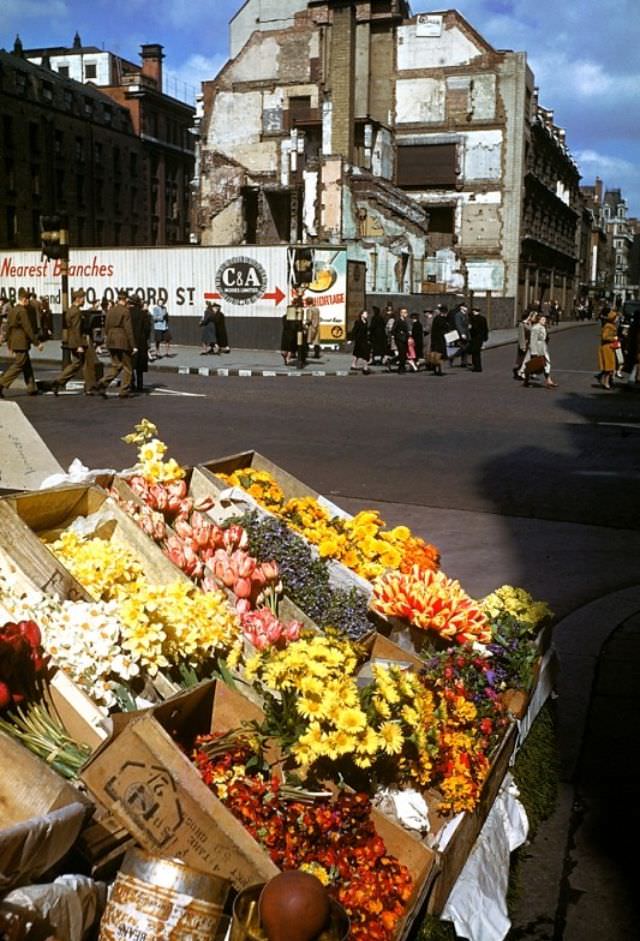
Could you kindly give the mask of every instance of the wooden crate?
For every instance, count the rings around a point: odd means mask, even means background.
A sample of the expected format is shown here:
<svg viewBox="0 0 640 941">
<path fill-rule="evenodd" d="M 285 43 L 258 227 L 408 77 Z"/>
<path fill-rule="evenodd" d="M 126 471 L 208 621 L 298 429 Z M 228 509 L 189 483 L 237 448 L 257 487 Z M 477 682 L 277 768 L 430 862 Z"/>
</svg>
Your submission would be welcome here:
<svg viewBox="0 0 640 941">
<path fill-rule="evenodd" d="M 467 812 L 461 815 L 459 823 L 444 849 L 438 851 L 438 869 L 428 899 L 428 912 L 434 915 L 440 914 L 484 824 L 506 774 L 515 745 L 517 733 L 516 727 L 512 723 L 498 747 L 485 782 L 477 805 L 473 812 Z"/>
<path fill-rule="evenodd" d="M 0 545 L 39 589 L 57 594 L 63 598 L 90 600 L 90 595 L 71 575 L 47 547 L 46 543 L 55 540 L 77 517 L 88 516 L 103 510 L 108 513 L 109 520 L 99 526 L 98 535 L 116 545 L 128 549 L 144 566 L 145 573 L 150 582 L 157 584 L 168 584 L 177 580 L 188 580 L 173 565 L 153 542 L 122 509 L 102 490 L 93 486 L 75 485 L 5 497 L 0 500 Z"/>
<path fill-rule="evenodd" d="M 2 773 L 0 777 L 0 830 L 75 803 L 83 804 L 89 812 L 91 804 L 78 789 L 52 769 L 42 760 L 10 736 L 0 730 L 0 753 L 2 761 Z"/>
<path fill-rule="evenodd" d="M 191 741 L 196 734 L 214 730 L 222 732 L 239 727 L 243 720 L 260 719 L 263 715 L 257 707 L 220 682 L 208 682 L 126 723 L 123 729 L 95 754 L 82 771 L 82 778 L 95 797 L 122 822 L 145 849 L 156 854 L 181 858 L 191 865 L 208 869 L 231 880 L 236 889 L 271 878 L 278 871 L 266 853 L 206 786 L 180 745 Z M 417 886 L 396 938 L 405 938 L 409 924 L 433 876 L 436 859 L 435 853 L 374 810 L 375 825 L 390 851 L 410 869 Z"/>
</svg>

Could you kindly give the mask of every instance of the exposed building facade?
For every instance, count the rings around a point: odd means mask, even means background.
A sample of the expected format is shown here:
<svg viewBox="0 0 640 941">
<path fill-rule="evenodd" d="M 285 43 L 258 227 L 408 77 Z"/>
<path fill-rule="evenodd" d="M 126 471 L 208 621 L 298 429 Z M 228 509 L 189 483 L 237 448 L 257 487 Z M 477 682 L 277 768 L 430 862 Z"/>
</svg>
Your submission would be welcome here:
<svg viewBox="0 0 640 941">
<path fill-rule="evenodd" d="M 288 241 L 347 243 L 351 257 L 366 262 L 368 293 L 488 293 L 494 301 L 494 323 L 511 323 L 519 307 L 535 299 L 555 297 L 563 306 L 575 290 L 579 174 L 551 113 L 539 107 L 525 53 L 494 50 L 456 10 L 412 17 L 405 0 L 247 0 L 230 23 L 231 59 L 215 80 L 203 84 L 199 174 L 198 233 L 203 245 Z"/>
<path fill-rule="evenodd" d="M 62 212 L 68 214 L 71 244 L 77 246 L 186 244 L 190 238 L 191 190 L 194 163 L 193 108 L 161 93 L 162 47 L 154 44 L 142 46 L 142 65 L 137 67 L 95 47 L 83 47 L 78 36 L 70 49 L 24 50 L 18 39 L 12 53 L 0 52 L 0 112 L 2 116 L 2 146 L 5 174 L 0 186 L 0 246 L 23 248 L 39 245 L 39 216 Z"/>
<path fill-rule="evenodd" d="M 583 296 L 605 297 L 613 288 L 613 258 L 611 248 L 611 241 L 607 235 L 604 212 L 604 185 L 601 178 L 596 177 L 594 185 L 584 185 L 580 187 L 583 206 L 582 229 L 582 248 L 580 252 L 579 291 Z"/>
<path fill-rule="evenodd" d="M 610 189 L 605 192 L 603 201 L 604 223 L 610 241 L 613 258 L 613 278 L 612 289 L 615 297 L 623 301 L 633 296 L 631 276 L 630 272 L 634 239 L 634 228 L 631 222 L 627 217 L 627 204 L 620 189 Z"/>
</svg>

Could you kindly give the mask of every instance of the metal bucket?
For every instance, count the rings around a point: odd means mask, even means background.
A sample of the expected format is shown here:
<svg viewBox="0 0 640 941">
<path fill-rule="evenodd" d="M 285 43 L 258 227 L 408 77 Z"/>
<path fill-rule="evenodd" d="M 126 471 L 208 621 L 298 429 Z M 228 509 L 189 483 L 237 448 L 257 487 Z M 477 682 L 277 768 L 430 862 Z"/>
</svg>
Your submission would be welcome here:
<svg viewBox="0 0 640 941">
<path fill-rule="evenodd" d="M 258 902 L 265 883 L 251 886 L 241 891 L 236 898 L 233 905 L 233 916 L 229 941 L 268 941 L 267 935 L 262 928 L 260 922 Z M 330 898 L 331 914 L 329 927 L 319 935 L 317 941 L 347 941 L 350 935 L 350 924 L 348 916 L 341 904 Z"/>
<path fill-rule="evenodd" d="M 187 866 L 179 860 L 156 857 L 134 848 L 127 854 L 113 886 L 100 926 L 99 941 L 120 941 L 124 938 L 140 941 L 217 941 L 224 938 L 229 921 L 222 913 L 230 888 L 229 881 L 213 874 L 202 872 Z"/>
</svg>

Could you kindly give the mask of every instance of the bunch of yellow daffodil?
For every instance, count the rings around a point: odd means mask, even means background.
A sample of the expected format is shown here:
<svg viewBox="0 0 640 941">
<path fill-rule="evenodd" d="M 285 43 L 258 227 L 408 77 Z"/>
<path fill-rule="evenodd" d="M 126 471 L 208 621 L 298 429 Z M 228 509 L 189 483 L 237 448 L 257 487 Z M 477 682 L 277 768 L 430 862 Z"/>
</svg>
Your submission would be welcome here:
<svg viewBox="0 0 640 941">
<path fill-rule="evenodd" d="M 204 592 L 185 581 L 177 581 L 168 585 L 152 585 L 145 578 L 141 564 L 128 549 L 97 537 L 85 539 L 68 530 L 50 547 L 74 576 L 96 600 L 115 600 L 122 629 L 121 646 L 131 659 L 151 675 L 164 668 L 185 664 L 195 669 L 204 662 L 219 654 L 228 654 L 233 663 L 239 657 L 241 632 L 238 620 L 221 591 Z"/>
</svg>

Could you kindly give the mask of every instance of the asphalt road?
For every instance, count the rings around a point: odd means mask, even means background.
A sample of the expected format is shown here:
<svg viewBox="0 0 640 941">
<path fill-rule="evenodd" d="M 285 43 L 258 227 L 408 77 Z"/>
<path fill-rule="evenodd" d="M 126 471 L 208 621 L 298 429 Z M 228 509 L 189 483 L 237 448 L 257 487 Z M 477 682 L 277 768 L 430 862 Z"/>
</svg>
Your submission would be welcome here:
<svg viewBox="0 0 640 941">
<path fill-rule="evenodd" d="M 376 504 L 391 525 L 404 520 L 442 549 L 445 569 L 477 594 L 506 581 L 524 585 L 565 612 L 607 592 L 639 582 L 635 550 L 640 551 L 640 393 L 619 389 L 609 392 L 593 387 L 599 333 L 595 324 L 553 334 L 551 350 L 557 389 L 525 388 L 512 378 L 513 345 L 485 351 L 482 375 L 454 367 L 442 379 L 426 373 L 336 377 L 204 377 L 150 372 L 147 378 L 153 393 L 126 400 L 89 398 L 76 394 L 30 398 L 15 387 L 11 392 L 64 467 L 77 457 L 90 467 L 125 467 L 133 463 L 134 451 L 120 440 L 143 415 L 156 423 L 171 452 L 182 463 L 193 464 L 243 450 L 256 449 L 350 510 Z"/>
</svg>

